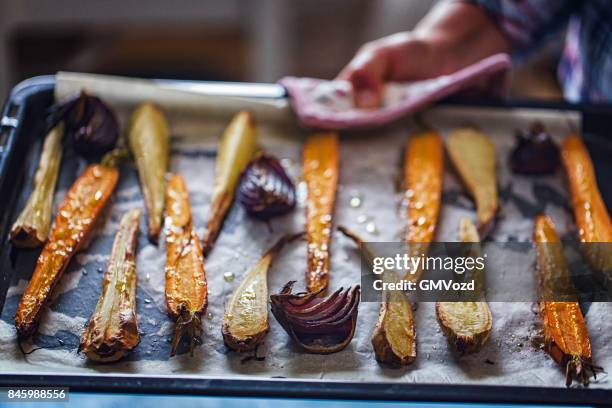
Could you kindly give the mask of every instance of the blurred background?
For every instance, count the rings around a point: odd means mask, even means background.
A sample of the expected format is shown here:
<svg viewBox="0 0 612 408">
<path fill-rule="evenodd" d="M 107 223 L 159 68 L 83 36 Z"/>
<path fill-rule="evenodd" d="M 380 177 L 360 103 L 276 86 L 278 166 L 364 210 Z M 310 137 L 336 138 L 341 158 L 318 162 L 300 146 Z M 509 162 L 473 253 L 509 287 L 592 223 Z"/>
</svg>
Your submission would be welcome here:
<svg viewBox="0 0 612 408">
<path fill-rule="evenodd" d="M 238 81 L 273 82 L 285 75 L 333 78 L 363 42 L 396 32 L 411 29 L 433 4 L 433 0 L 115 0 L 0 0 L 0 98 L 4 98 L 14 84 L 31 76 L 54 73 L 61 70 L 101 73 L 145 77 Z M 554 74 L 559 49 L 554 47 L 514 72 L 512 96 L 523 98 L 561 98 Z"/>
</svg>

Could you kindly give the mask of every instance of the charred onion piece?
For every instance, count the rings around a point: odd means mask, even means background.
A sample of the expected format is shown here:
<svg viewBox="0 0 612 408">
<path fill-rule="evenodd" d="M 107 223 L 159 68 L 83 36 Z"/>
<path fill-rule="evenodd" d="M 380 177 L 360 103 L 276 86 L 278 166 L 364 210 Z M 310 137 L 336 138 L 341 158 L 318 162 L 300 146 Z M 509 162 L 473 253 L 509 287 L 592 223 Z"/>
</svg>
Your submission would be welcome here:
<svg viewBox="0 0 612 408">
<path fill-rule="evenodd" d="M 203 252 L 205 257 L 209 254 L 221 230 L 224 220 L 233 201 L 237 185 L 241 174 L 253 157 L 257 148 L 257 133 L 255 121 L 251 113 L 247 111 L 242 111 L 235 115 L 223 134 L 217 154 L 215 179 L 208 219 L 203 241 Z"/>
<path fill-rule="evenodd" d="M 604 282 L 612 278 L 612 253 L 610 247 L 612 240 L 612 224 L 608 211 L 599 191 L 595 174 L 590 156 L 581 138 L 577 135 L 570 135 L 565 140 L 562 147 L 562 160 L 567 176 L 576 223 L 578 227 L 580 241 L 584 244 L 582 248 L 584 255 L 590 266 L 603 275 L 601 278 Z"/>
<path fill-rule="evenodd" d="M 119 173 L 117 168 L 99 164 L 89 166 L 70 188 L 58 210 L 47 242 L 39 256 L 31 279 L 20 301 L 15 318 L 17 333 L 20 338 L 29 338 L 36 329 L 44 305 L 49 299 L 54 288 L 60 280 L 64 271 L 75 254 L 86 245 L 103 209 L 109 201 L 118 179 Z"/>
<path fill-rule="evenodd" d="M 483 301 L 453 302 L 436 302 L 436 315 L 439 324 L 450 345 L 463 355 L 479 351 L 489 338 L 492 327 L 492 315 L 487 302 Z M 469 219 L 463 218 L 460 222 L 460 241 L 466 243 L 479 243 L 480 239 L 476 228 Z M 483 294 L 484 280 L 484 272 L 475 270 L 465 277 L 465 281 L 475 280 L 475 292 Z M 479 247 L 473 247 L 469 257 L 477 257 L 482 256 Z"/>
<path fill-rule="evenodd" d="M 286 243 L 304 234 L 288 235 L 282 237 L 273 247 L 269 249 L 248 273 L 234 292 L 225 313 L 222 328 L 222 334 L 226 345 L 236 351 L 247 351 L 254 350 L 263 340 L 269 329 L 268 318 L 268 297 L 267 274 L 274 258 Z"/>
<path fill-rule="evenodd" d="M 306 225 L 307 239 L 307 262 L 306 281 L 307 289 L 311 292 L 319 292 L 327 287 L 329 278 L 329 269 L 331 232 L 338 180 L 339 166 L 339 143 L 337 134 L 333 132 L 312 134 L 306 141 L 303 150 L 303 177 L 307 187 Z"/>
<path fill-rule="evenodd" d="M 251 162 L 243 173 L 238 188 L 237 199 L 251 216 L 266 221 L 273 217 L 286 214 L 294 208 L 296 199 L 295 187 L 278 160 L 274 157 L 260 152 Z"/>
<path fill-rule="evenodd" d="M 165 179 L 169 158 L 169 137 L 170 131 L 165 117 L 161 110 L 151 103 L 144 103 L 133 112 L 128 127 L 128 138 L 129 146 L 137 166 L 147 212 L 148 226 L 148 237 L 151 242 L 157 243 L 161 229 L 164 206 Z"/>
<path fill-rule="evenodd" d="M 512 151 L 509 159 L 511 168 L 514 173 L 538 175 L 552 173 L 556 170 L 560 163 L 560 153 L 558 147 L 541 122 L 535 122 L 528 131 L 518 131 L 516 134 L 516 145 Z"/>
<path fill-rule="evenodd" d="M 462 128 L 452 131 L 447 140 L 447 149 L 452 162 L 466 188 L 475 201 L 477 212 L 479 235 L 484 239 L 494 227 L 495 216 L 499 210 L 499 204 L 497 188 L 495 147 L 488 136 L 476 128 Z"/>
<path fill-rule="evenodd" d="M 69 100 L 53 108 L 50 120 L 54 124 L 61 120 L 64 120 L 66 137 L 70 140 L 76 152 L 85 156 L 98 156 L 113 149 L 119 137 L 119 126 L 115 115 L 111 109 L 99 98 L 82 91 L 78 97 Z"/>
<path fill-rule="evenodd" d="M 166 280 L 166 300 L 169 316 L 176 321 L 175 335 L 173 339 L 171 356 L 175 354 L 178 345 L 182 337 L 186 335 L 190 343 L 190 351 L 192 355 L 196 339 L 201 336 L 201 316 L 207 309 L 207 283 L 199 239 L 193 229 L 192 218 L 188 192 L 183 177 L 175 174 L 168 182 L 166 197 L 166 219 L 165 224 L 167 257 L 165 270 Z"/>
<path fill-rule="evenodd" d="M 381 363 L 393 366 L 403 366 L 411 364 L 416 358 L 416 337 L 415 324 L 411 304 L 402 291 L 384 291 L 378 318 L 371 341 L 374 349 L 376 360 Z M 339 225 L 338 229 L 357 244 L 366 260 L 371 265 L 375 254 L 359 236 L 345 227 Z M 381 276 L 387 282 L 396 282 L 400 279 L 394 271 L 385 270 Z"/>
<path fill-rule="evenodd" d="M 558 235 L 550 218 L 544 215 L 538 215 L 535 220 L 534 233 L 534 239 L 536 243 L 537 263 L 537 269 L 542 299 L 540 303 L 540 312 L 542 317 L 546 351 L 551 357 L 565 369 L 567 386 L 571 385 L 573 378 L 577 378 L 584 386 L 588 385 L 591 373 L 595 378 L 597 371 L 602 371 L 601 367 L 592 364 L 591 344 L 586 324 L 578 302 L 574 301 L 550 301 L 560 292 L 565 293 L 572 284 L 570 274 Z"/>
<path fill-rule="evenodd" d="M 59 124 L 48 133 L 45 139 L 37 170 L 34 179 L 34 186 L 27 203 L 12 227 L 10 233 L 10 238 L 13 245 L 25 248 L 32 248 L 40 246 L 46 241 L 50 230 L 53 207 L 53 199 L 60 167 L 62 152 L 63 125 Z"/>
<path fill-rule="evenodd" d="M 104 275 L 102 290 L 94 312 L 81 338 L 80 350 L 84 352 L 89 359 L 100 362 L 111 362 L 119 360 L 138 345 L 140 338 L 137 321 L 136 306 L 136 267 L 135 260 L 139 231 L 140 209 L 133 209 L 124 215 L 115 238 L 107 270 Z"/>
<path fill-rule="evenodd" d="M 417 257 L 426 254 L 430 243 L 433 239 L 438 219 L 441 202 L 441 198 L 444 158 L 443 142 L 440 134 L 434 131 L 427 131 L 411 135 L 406 146 L 404 161 L 404 173 L 408 211 L 406 240 L 410 256 Z M 419 269 L 414 273 L 406 273 L 404 279 L 419 280 L 423 270 Z"/>
<path fill-rule="evenodd" d="M 291 281 L 284 286 L 281 292 L 270 297 L 272 312 L 277 320 L 296 343 L 309 353 L 320 354 L 328 354 L 340 351 L 349 344 L 354 334 L 357 318 L 360 295 L 360 285 L 345 290 L 341 288 L 328 297 L 322 300 L 318 296 L 322 289 L 318 292 L 304 292 L 293 294 L 291 289 L 296 281 Z"/>
</svg>

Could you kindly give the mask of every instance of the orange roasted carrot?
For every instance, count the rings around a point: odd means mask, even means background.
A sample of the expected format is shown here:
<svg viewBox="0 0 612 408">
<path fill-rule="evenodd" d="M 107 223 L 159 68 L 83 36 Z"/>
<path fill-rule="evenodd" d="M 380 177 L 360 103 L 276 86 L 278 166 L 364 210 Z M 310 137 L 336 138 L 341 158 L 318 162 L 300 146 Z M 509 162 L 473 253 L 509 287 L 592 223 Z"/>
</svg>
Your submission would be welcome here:
<svg viewBox="0 0 612 408">
<path fill-rule="evenodd" d="M 306 229 L 308 246 L 307 247 L 307 263 L 306 282 L 308 291 L 317 292 L 327 287 L 329 279 L 329 266 L 331 233 L 339 170 L 339 143 L 337 134 L 333 132 L 323 132 L 310 135 L 306 141 L 303 150 L 303 177 L 307 186 Z"/>
<path fill-rule="evenodd" d="M 190 349 L 192 354 L 196 339 L 201 335 L 201 316 L 207 309 L 207 283 L 204 268 L 202 251 L 199 240 L 193 228 L 191 210 L 187 188 L 183 177 L 175 174 L 168 182 L 166 194 L 166 221 L 165 219 L 167 257 L 165 271 L 166 279 L 165 290 L 167 307 L 169 316 L 176 320 L 176 326 L 171 355 L 174 355 L 181 338 L 186 335 L 190 342 Z"/>
<path fill-rule="evenodd" d="M 415 256 L 425 254 L 430 243 L 433 239 L 441 205 L 441 196 L 444 159 L 443 141 L 439 133 L 431 130 L 411 135 L 406 146 L 404 161 L 404 173 L 408 211 L 406 239 L 409 247 L 409 256 Z M 418 280 L 422 271 L 420 270 L 411 275 L 409 271 L 404 278 Z"/>
<path fill-rule="evenodd" d="M 592 163 L 588 152 L 580 137 L 576 135 L 570 135 L 565 140 L 562 147 L 562 159 L 568 179 L 575 219 L 579 230 L 579 236 L 581 243 L 590 244 L 584 246 L 584 255 L 591 266 L 599 271 L 612 273 L 612 252 L 606 244 L 599 244 L 612 242 L 612 225 L 610 217 L 599 191 Z"/>
<path fill-rule="evenodd" d="M 586 324 L 578 302 L 574 301 L 554 301 L 555 296 L 559 297 L 572 287 L 570 273 L 563 252 L 560 241 L 550 218 L 544 215 L 538 215 L 535 220 L 534 233 L 537 255 L 537 267 L 541 293 L 540 310 L 542 318 L 546 350 L 553 359 L 566 370 L 566 386 L 571 385 L 572 380 L 575 376 L 586 386 L 589 381 L 589 372 L 594 375 L 600 368 L 592 364 L 591 344 Z"/>
<path fill-rule="evenodd" d="M 24 338 L 30 337 L 35 331 L 44 305 L 49 299 L 54 287 L 56 286 L 74 254 L 87 244 L 90 236 L 103 209 L 108 202 L 117 183 L 119 172 L 116 167 L 99 164 L 89 166 L 71 187 L 59 208 L 47 242 L 38 258 L 32 277 L 21 299 L 15 318 L 15 324 L 18 336 Z"/>
</svg>

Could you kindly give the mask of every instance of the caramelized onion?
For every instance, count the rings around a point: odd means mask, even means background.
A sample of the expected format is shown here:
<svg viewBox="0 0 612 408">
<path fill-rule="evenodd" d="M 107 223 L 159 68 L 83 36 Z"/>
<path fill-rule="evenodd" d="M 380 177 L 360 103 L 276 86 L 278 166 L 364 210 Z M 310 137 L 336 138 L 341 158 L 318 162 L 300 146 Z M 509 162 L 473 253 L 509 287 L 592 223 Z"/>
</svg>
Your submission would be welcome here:
<svg viewBox="0 0 612 408">
<path fill-rule="evenodd" d="M 119 136 L 119 126 L 115 115 L 111 109 L 99 98 L 82 91 L 79 96 L 68 100 L 54 107 L 49 118 L 50 125 L 54 125 L 63 119 L 65 126 L 65 135 L 72 144 L 76 152 L 85 156 L 99 156 L 113 149 Z"/>
<path fill-rule="evenodd" d="M 360 295 L 360 285 L 345 289 L 341 288 L 325 299 L 318 298 L 319 292 L 303 292 L 292 294 L 292 287 L 296 281 L 290 281 L 285 285 L 280 293 L 270 297 L 272 313 L 288 334 L 307 352 L 318 354 L 328 354 L 340 351 L 349 344 L 354 334 L 357 318 Z"/>
<path fill-rule="evenodd" d="M 521 130 L 516 133 L 516 145 L 510 155 L 510 164 L 511 168 L 514 173 L 535 175 L 553 173 L 559 165 L 560 161 L 560 155 L 558 147 L 541 122 L 534 122 L 528 131 Z"/>
<path fill-rule="evenodd" d="M 266 221 L 273 217 L 285 214 L 292 210 L 295 206 L 296 198 L 295 188 L 293 183 L 278 160 L 274 157 L 264 153 L 259 153 L 251 162 L 242 174 L 240 184 L 238 190 L 238 200 L 250 215 L 258 219 Z"/>
</svg>

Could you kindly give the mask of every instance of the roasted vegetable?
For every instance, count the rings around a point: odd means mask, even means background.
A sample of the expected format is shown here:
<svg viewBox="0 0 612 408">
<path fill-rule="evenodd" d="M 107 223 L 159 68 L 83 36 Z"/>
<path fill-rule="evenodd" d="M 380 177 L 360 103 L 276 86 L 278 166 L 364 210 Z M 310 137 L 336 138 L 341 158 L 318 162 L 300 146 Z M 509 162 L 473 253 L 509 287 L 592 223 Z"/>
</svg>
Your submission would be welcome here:
<svg viewBox="0 0 612 408">
<path fill-rule="evenodd" d="M 236 351 L 247 351 L 254 350 L 263 340 L 269 329 L 268 318 L 268 298 L 267 275 L 274 258 L 286 243 L 303 235 L 299 234 L 293 236 L 287 235 L 282 237 L 273 247 L 269 249 L 248 273 L 234 292 L 225 313 L 222 328 L 222 334 L 226 345 Z"/>
<path fill-rule="evenodd" d="M 415 324 L 411 304 L 401 290 L 389 291 L 384 290 L 378 320 L 371 339 L 377 361 L 381 363 L 393 366 L 403 366 L 411 364 L 416 358 L 416 339 Z M 339 226 L 338 229 L 346 236 L 350 238 L 358 245 L 366 261 L 371 265 L 375 254 L 359 236 L 345 227 Z M 385 282 L 396 282 L 400 279 L 393 270 L 385 270 L 381 276 Z"/>
<path fill-rule="evenodd" d="M 53 199 L 61 162 L 62 154 L 63 125 L 59 124 L 48 133 L 45 139 L 41 155 L 34 179 L 34 187 L 23 210 L 11 228 L 10 237 L 12 244 L 19 247 L 32 248 L 43 245 L 49 233 L 53 208 Z"/>
<path fill-rule="evenodd" d="M 176 329 L 172 344 L 171 356 L 175 354 L 178 345 L 182 337 L 186 336 L 190 343 L 190 350 L 192 355 L 196 339 L 201 336 L 201 316 L 207 309 L 207 284 L 200 242 L 193 228 L 191 211 L 188 193 L 183 177 L 175 174 L 168 182 L 166 197 L 166 214 L 165 227 L 167 258 L 165 270 L 166 280 L 166 299 L 169 316 L 176 321 Z"/>
<path fill-rule="evenodd" d="M 598 272 L 604 275 L 602 279 L 612 279 L 612 252 L 609 245 L 612 241 L 612 225 L 610 217 L 599 191 L 595 174 L 589 154 L 580 137 L 576 135 L 570 135 L 565 140 L 562 147 L 562 159 L 568 179 L 575 219 L 579 230 L 579 238 L 583 244 L 583 252 L 589 264 Z"/>
<path fill-rule="evenodd" d="M 119 137 L 119 126 L 115 114 L 101 99 L 82 91 L 79 96 L 55 106 L 52 110 L 49 120 L 54 126 L 59 121 L 64 120 L 66 137 L 77 153 L 86 156 L 98 156 L 107 152 L 114 148 Z"/>
<path fill-rule="evenodd" d="M 534 239 L 536 243 L 537 259 L 537 269 L 541 292 L 540 311 L 542 318 L 546 350 L 553 359 L 566 370 L 566 385 L 570 386 L 575 376 L 584 385 L 588 385 L 590 375 L 596 376 L 596 372 L 602 369 L 592 364 L 591 346 L 586 324 L 579 305 L 577 301 L 550 301 L 560 288 L 564 293 L 571 284 L 570 273 L 563 252 L 561 244 L 551 219 L 544 215 L 540 215 L 536 217 L 534 229 Z"/>
<path fill-rule="evenodd" d="M 518 131 L 516 134 L 516 145 L 512 151 L 509 160 L 511 169 L 515 173 L 532 175 L 536 175 L 552 173 L 556 170 L 560 163 L 560 155 L 558 147 L 550 135 L 546 130 L 543 124 L 539 122 L 535 122 L 527 131 Z"/>
<path fill-rule="evenodd" d="M 138 345 L 140 338 L 137 321 L 136 306 L 136 267 L 135 260 L 139 231 L 140 209 L 133 209 L 124 215 L 115 238 L 107 270 L 104 275 L 102 290 L 94 312 L 82 336 L 79 349 L 84 352 L 89 359 L 100 362 L 111 362 L 119 360 Z"/>
<path fill-rule="evenodd" d="M 335 203 L 339 169 L 339 144 L 337 134 L 333 132 L 311 134 L 306 141 L 303 150 L 303 178 L 307 186 L 306 226 L 307 240 L 307 262 L 306 281 L 308 292 L 319 292 L 327 287 L 329 278 L 329 271 L 331 231 L 333 220 L 333 212 Z"/>
<path fill-rule="evenodd" d="M 489 338 L 492 327 L 492 316 L 487 301 L 452 302 L 436 302 L 436 315 L 439 324 L 450 345 L 454 347 L 460 354 L 467 354 L 479 351 Z M 470 220 L 465 218 L 460 220 L 460 241 L 466 243 L 476 243 L 480 241 L 476 228 Z M 475 274 L 465 277 L 465 281 L 475 280 L 475 287 L 483 288 L 484 284 L 484 277 L 481 271 L 474 269 Z M 479 248 L 473 247 L 472 252 L 469 256 L 474 257 L 482 256 Z"/>
<path fill-rule="evenodd" d="M 243 173 L 238 188 L 237 199 L 251 216 L 266 221 L 273 217 L 286 214 L 295 207 L 296 196 L 294 184 L 286 173 L 278 160 L 274 157 L 260 152 L 251 162 Z"/>
<path fill-rule="evenodd" d="M 496 175 L 495 147 L 487 135 L 474 128 L 462 128 L 452 132 L 447 140 L 447 149 L 452 162 L 465 186 L 475 201 L 477 212 L 479 234 L 483 238 L 487 236 L 494 226 L 494 220 L 499 208 Z"/>
<path fill-rule="evenodd" d="M 151 103 L 144 103 L 133 112 L 129 122 L 127 135 L 130 148 L 138 169 L 142 190 L 147 211 L 148 227 L 148 237 L 151 242 L 157 243 L 161 229 L 164 206 L 165 179 L 169 158 L 169 137 L 170 131 L 166 119 L 161 111 Z"/>
<path fill-rule="evenodd" d="M 294 341 L 307 352 L 317 354 L 328 354 L 340 351 L 349 344 L 354 334 L 356 324 L 360 294 L 360 285 L 345 290 L 341 288 L 328 297 L 322 300 L 318 296 L 324 288 L 321 288 L 319 292 L 304 292 L 293 294 L 292 288 L 295 281 L 291 281 L 284 286 L 281 292 L 270 297 L 272 312 L 277 320 Z"/>
<path fill-rule="evenodd" d="M 15 318 L 17 333 L 20 338 L 28 338 L 35 332 L 44 304 L 49 300 L 53 289 L 60 280 L 63 273 L 72 258 L 82 247 L 86 245 L 103 209 L 108 202 L 117 183 L 119 172 L 117 168 L 99 164 L 89 166 L 70 188 L 58 210 L 47 242 L 38 258 L 32 277 L 21 299 Z"/>
<path fill-rule="evenodd" d="M 404 159 L 404 173 L 408 211 L 406 240 L 408 244 L 409 256 L 416 257 L 426 254 L 429 244 L 433 239 L 439 215 L 441 200 L 444 158 L 443 144 L 441 136 L 435 130 L 414 134 L 410 137 L 406 147 Z M 419 270 L 412 273 L 407 273 L 404 279 L 418 280 L 423 270 Z"/>
<path fill-rule="evenodd" d="M 242 111 L 236 114 L 226 129 L 221 140 L 216 161 L 216 170 L 214 186 L 208 219 L 203 241 L 203 252 L 205 257 L 209 254 L 221 230 L 223 222 L 232 203 L 240 176 L 256 152 L 257 148 L 257 133 L 255 121 L 251 113 L 247 111 Z"/>
</svg>

